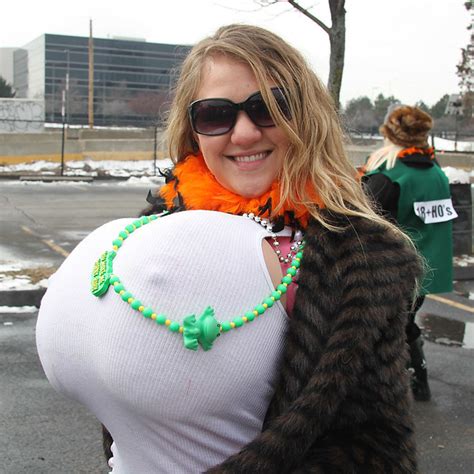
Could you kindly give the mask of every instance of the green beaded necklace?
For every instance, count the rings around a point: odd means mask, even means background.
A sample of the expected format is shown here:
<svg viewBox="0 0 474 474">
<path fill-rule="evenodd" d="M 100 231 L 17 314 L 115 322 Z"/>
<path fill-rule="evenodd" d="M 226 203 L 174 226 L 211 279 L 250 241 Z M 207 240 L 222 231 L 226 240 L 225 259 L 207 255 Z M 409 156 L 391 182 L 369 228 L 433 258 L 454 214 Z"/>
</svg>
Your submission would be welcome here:
<svg viewBox="0 0 474 474">
<path fill-rule="evenodd" d="M 293 283 L 294 278 L 302 261 L 304 242 L 301 243 L 295 256 L 281 281 L 270 295 L 264 298 L 263 302 L 241 316 L 237 317 L 230 321 L 218 322 L 214 316 L 214 310 L 211 306 L 207 307 L 199 318 L 194 315 L 184 316 L 182 326 L 178 321 L 173 321 L 163 314 L 155 312 L 151 307 L 147 306 L 129 292 L 125 288 L 119 277 L 113 273 L 113 261 L 126 239 L 136 230 L 170 212 L 166 211 L 161 214 L 141 217 L 125 227 L 112 243 L 112 250 L 103 252 L 92 268 L 91 291 L 94 296 L 99 297 L 103 296 L 111 285 L 120 298 L 145 317 L 154 321 L 159 325 L 167 327 L 171 332 L 182 334 L 184 345 L 187 349 L 197 350 L 199 345 L 206 351 L 211 349 L 216 338 L 221 334 L 241 327 L 261 315 L 286 293 L 288 286 Z"/>
</svg>

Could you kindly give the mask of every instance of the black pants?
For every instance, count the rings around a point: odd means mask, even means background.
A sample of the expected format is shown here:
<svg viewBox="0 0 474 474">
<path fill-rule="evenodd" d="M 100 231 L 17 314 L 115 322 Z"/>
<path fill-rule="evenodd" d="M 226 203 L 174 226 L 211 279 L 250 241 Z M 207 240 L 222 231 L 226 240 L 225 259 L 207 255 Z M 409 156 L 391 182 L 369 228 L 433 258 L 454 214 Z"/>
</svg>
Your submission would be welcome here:
<svg viewBox="0 0 474 474">
<path fill-rule="evenodd" d="M 406 328 L 406 335 L 408 344 L 410 344 L 420 337 L 421 331 L 419 327 L 415 321 L 416 314 L 424 302 L 425 296 L 419 296 L 415 301 L 413 308 L 409 311 L 408 316 L 408 320 Z"/>
</svg>

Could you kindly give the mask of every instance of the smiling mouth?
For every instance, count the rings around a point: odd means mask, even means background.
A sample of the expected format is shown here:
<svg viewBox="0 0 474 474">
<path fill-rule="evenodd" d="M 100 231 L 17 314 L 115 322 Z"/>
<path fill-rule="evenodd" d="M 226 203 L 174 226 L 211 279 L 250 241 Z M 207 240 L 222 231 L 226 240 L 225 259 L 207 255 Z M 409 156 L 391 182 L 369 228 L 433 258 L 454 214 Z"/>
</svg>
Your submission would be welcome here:
<svg viewBox="0 0 474 474">
<path fill-rule="evenodd" d="M 231 156 L 227 157 L 238 163 L 250 163 L 262 160 L 266 158 L 270 153 L 269 151 L 265 151 L 267 152 L 263 152 L 250 155 L 242 156 Z"/>
</svg>

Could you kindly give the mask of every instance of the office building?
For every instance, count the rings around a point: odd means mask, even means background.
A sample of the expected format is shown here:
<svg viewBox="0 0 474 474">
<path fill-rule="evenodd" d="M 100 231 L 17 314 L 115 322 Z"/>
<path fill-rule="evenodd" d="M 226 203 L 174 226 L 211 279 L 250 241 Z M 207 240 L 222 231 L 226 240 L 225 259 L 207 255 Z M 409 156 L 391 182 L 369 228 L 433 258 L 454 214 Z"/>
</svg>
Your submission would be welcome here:
<svg viewBox="0 0 474 474">
<path fill-rule="evenodd" d="M 158 122 L 162 114 L 169 105 L 172 87 L 180 65 L 190 48 L 189 46 L 151 43 L 141 40 L 119 38 L 107 39 L 93 38 L 93 98 L 94 126 L 149 126 Z M 88 108 L 89 86 L 89 38 L 54 34 L 44 34 L 23 47 L 7 53 L 13 55 L 13 85 L 17 92 L 16 97 L 44 100 L 45 106 L 45 121 L 51 123 L 62 123 L 62 110 L 67 123 L 87 125 L 89 120 Z"/>
</svg>

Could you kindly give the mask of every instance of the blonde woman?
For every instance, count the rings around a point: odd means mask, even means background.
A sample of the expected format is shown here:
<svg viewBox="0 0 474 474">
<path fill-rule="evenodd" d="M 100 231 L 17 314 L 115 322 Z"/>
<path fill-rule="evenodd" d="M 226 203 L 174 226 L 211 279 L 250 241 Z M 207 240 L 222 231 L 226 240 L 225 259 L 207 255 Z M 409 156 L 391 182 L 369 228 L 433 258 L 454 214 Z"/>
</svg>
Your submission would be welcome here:
<svg viewBox="0 0 474 474">
<path fill-rule="evenodd" d="M 420 286 L 418 296 L 413 307 L 409 312 L 406 331 L 410 352 L 410 363 L 412 370 L 412 387 L 414 396 L 417 401 L 429 401 L 431 397 L 421 331 L 415 321 L 416 313 L 422 305 L 426 294 L 451 292 L 453 287 L 453 265 L 452 220 L 458 216 L 452 204 L 448 179 L 437 162 L 434 149 L 428 145 L 429 132 L 434 124 L 431 116 L 419 108 L 405 105 L 398 105 L 389 110 L 380 130 L 384 138 L 384 146 L 374 152 L 368 159 L 363 180 L 368 191 L 380 209 L 392 222 L 396 223 L 409 235 L 424 258 L 428 270 Z"/>
<path fill-rule="evenodd" d="M 317 472 L 412 473 L 417 472 L 404 330 L 406 315 L 420 272 L 417 256 L 408 239 L 399 230 L 374 213 L 345 154 L 340 124 L 330 95 L 300 54 L 277 35 L 255 26 L 229 25 L 195 45 L 183 65 L 168 125 L 169 151 L 176 166 L 167 173 L 167 183 L 159 190 L 145 216 L 131 225 L 116 243 L 112 274 L 104 278 L 119 295 L 89 296 L 85 281 L 87 272 L 78 271 L 77 265 L 84 265 L 122 223 L 113 223 L 93 233 L 65 263 L 60 278 L 54 278 L 42 305 L 38 327 L 38 348 L 47 376 L 59 388 L 88 406 L 112 435 L 113 472 L 159 472 L 268 473 Z M 73 361 L 83 383 L 76 384 L 64 373 L 72 338 L 78 347 Z M 81 302 L 81 314 L 65 320 L 73 293 Z M 99 340 L 106 360 L 88 355 Z M 208 305 L 197 324 L 195 317 L 207 301 Z M 68 327 L 64 338 L 57 327 Z"/>
</svg>

